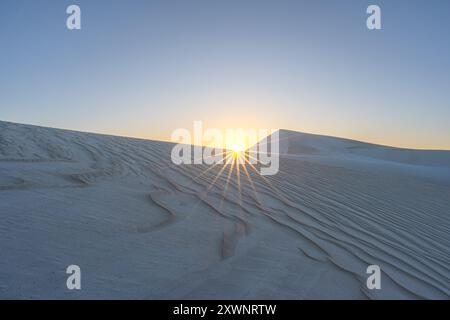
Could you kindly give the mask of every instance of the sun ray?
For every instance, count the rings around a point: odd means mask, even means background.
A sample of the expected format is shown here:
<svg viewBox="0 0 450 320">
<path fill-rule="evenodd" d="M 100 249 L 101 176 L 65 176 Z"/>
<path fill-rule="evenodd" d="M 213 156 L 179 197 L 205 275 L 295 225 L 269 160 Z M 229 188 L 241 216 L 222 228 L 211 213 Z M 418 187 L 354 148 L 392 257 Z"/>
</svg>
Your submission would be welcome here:
<svg viewBox="0 0 450 320">
<path fill-rule="evenodd" d="M 215 183 L 227 166 L 226 163 L 228 160 L 230 156 L 228 156 L 224 158 L 226 161 L 222 168 L 219 170 L 218 174 L 217 174 L 212 182 L 204 193 L 202 193 L 202 194 L 196 202 L 193 207 L 195 209 L 200 202 L 201 201 L 202 201 L 206 198 L 208 193 Z"/>
<path fill-rule="evenodd" d="M 214 168 L 218 165 L 222 164 L 220 163 L 215 163 L 215 164 L 211 166 L 207 169 L 201 172 L 200 174 L 193 178 L 194 181 L 198 179 L 201 176 L 205 174 Z M 218 156 L 226 153 L 225 152 L 215 155 L 214 156 Z M 226 156 L 225 159 L 223 159 L 226 164 L 226 159 L 230 156 Z M 208 156 L 210 157 L 206 157 L 208 158 L 213 157 L 213 156 Z"/>
<path fill-rule="evenodd" d="M 266 178 L 262 175 L 259 175 L 266 183 L 269 187 L 271 189 L 280 197 L 285 201 L 288 200 L 281 194 L 280 194 L 276 187 Z M 252 165 L 247 159 L 246 161 L 251 168 L 256 172 L 258 173 L 258 171 L 255 166 Z"/>
<path fill-rule="evenodd" d="M 230 166 L 228 167 L 230 168 L 228 172 L 228 176 L 227 177 L 226 182 L 223 193 L 222 192 L 222 197 L 220 205 L 220 209 L 222 208 L 224 201 L 228 193 L 228 188 L 232 172 L 233 172 L 234 165 L 234 161 L 232 161 Z"/>
<path fill-rule="evenodd" d="M 252 189 L 255 197 L 255 201 L 259 204 L 258 205 L 262 206 L 256 189 L 252 179 L 245 165 L 244 164 L 243 169 L 246 175 Z"/>
<path fill-rule="evenodd" d="M 239 155 L 233 160 L 236 161 L 236 175 L 238 191 L 239 201 L 239 205 L 241 205 L 241 191 L 240 174 L 240 168 L 239 159 L 240 155 Z"/>
<path fill-rule="evenodd" d="M 219 171 L 217 175 L 216 175 L 214 179 L 209 186 L 205 192 L 205 196 L 207 196 L 208 193 L 214 185 L 218 178 L 220 177 L 226 166 L 227 165 L 223 165 L 223 166 Z M 227 160 L 228 158 L 229 157 L 225 158 Z"/>
</svg>

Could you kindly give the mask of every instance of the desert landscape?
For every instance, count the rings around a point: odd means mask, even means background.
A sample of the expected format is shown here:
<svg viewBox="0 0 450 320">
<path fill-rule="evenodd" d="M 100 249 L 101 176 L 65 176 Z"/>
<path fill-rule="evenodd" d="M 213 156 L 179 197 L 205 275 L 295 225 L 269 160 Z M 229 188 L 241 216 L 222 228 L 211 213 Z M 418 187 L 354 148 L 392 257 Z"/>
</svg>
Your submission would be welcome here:
<svg viewBox="0 0 450 320">
<path fill-rule="evenodd" d="M 301 299 L 450 299 L 450 151 L 430 151 L 393 148 L 339 138 L 280 130 L 280 172 L 272 176 L 261 176 L 249 166 L 216 165 L 173 165 L 170 158 L 171 143 L 79 132 L 4 122 L 0 122 L 0 298 L 41 299 Z M 73 264 L 79 265 L 82 273 L 82 290 L 69 291 L 66 287 L 66 267 Z M 382 271 L 381 290 L 369 290 L 366 286 L 366 267 L 373 264 L 379 265 Z"/>
</svg>

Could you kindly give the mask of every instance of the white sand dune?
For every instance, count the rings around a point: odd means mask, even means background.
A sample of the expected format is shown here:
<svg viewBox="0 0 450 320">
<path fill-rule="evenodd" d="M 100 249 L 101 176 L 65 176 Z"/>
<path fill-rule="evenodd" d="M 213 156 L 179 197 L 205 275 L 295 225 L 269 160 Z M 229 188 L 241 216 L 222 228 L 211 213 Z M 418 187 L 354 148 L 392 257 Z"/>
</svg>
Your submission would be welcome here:
<svg viewBox="0 0 450 320">
<path fill-rule="evenodd" d="M 0 298 L 128 298 L 314 299 L 340 298 L 345 299 L 450 299 L 450 152 L 397 149 L 348 140 L 281 130 L 281 163 L 278 175 L 262 177 L 249 168 L 230 173 L 230 166 L 218 166 L 205 172 L 209 167 L 205 165 L 174 166 L 170 160 L 171 143 L 118 137 L 0 122 Z M 80 265 L 82 272 L 82 290 L 69 291 L 66 287 L 66 267 L 72 264 Z M 382 271 L 381 290 L 369 290 L 366 286 L 366 267 L 372 264 L 380 265 Z"/>
</svg>

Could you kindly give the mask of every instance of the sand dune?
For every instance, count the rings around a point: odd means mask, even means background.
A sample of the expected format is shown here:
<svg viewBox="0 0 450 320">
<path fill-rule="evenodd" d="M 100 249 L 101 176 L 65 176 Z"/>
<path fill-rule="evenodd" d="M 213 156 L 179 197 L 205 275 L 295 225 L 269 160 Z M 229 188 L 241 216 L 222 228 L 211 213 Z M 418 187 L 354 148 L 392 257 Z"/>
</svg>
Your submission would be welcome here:
<svg viewBox="0 0 450 320">
<path fill-rule="evenodd" d="M 347 299 L 450 299 L 450 152 L 398 149 L 349 140 L 287 131 L 280 131 L 281 153 L 280 171 L 277 175 L 262 177 L 249 167 L 231 171 L 231 166 L 173 165 L 170 160 L 171 143 L 118 137 L 0 122 L 0 298 L 133 298 L 314 299 L 342 298 Z M 69 291 L 66 287 L 66 266 L 78 264 L 82 271 L 82 290 Z M 382 272 L 382 290 L 369 290 L 366 286 L 366 267 L 372 264 L 380 265 Z"/>
</svg>

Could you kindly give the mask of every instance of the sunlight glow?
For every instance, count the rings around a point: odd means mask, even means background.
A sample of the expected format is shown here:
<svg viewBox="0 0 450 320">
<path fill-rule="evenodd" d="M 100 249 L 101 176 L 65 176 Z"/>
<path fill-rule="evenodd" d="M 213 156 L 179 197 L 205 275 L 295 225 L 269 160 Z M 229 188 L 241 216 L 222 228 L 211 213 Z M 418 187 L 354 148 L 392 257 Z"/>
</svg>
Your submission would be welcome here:
<svg viewBox="0 0 450 320">
<path fill-rule="evenodd" d="M 232 153 L 238 154 L 244 151 L 245 149 L 243 145 L 241 144 L 236 143 L 236 144 L 231 145 L 231 150 L 234 152 Z"/>
</svg>

